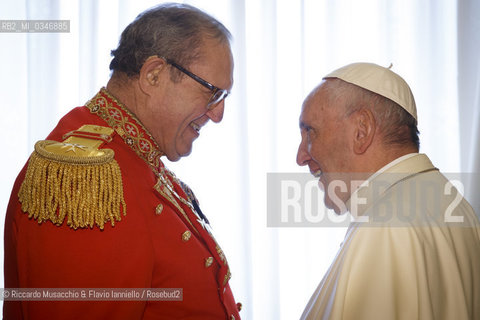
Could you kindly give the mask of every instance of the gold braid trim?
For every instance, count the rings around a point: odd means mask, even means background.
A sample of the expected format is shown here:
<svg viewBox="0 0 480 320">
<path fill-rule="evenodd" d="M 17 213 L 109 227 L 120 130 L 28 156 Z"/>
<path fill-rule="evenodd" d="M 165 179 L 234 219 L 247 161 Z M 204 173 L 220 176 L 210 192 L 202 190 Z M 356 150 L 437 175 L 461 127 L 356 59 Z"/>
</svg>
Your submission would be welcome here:
<svg viewBox="0 0 480 320">
<path fill-rule="evenodd" d="M 107 149 L 96 150 L 93 154 L 91 149 L 88 155 L 79 156 L 73 151 L 74 155 L 62 154 L 49 147 L 61 144 L 53 141 L 40 141 L 35 144 L 35 149 L 30 158 L 25 178 L 20 188 L 19 195 L 19 200 L 22 204 L 22 211 L 27 212 L 29 217 L 37 220 L 39 224 L 49 220 L 58 226 L 62 224 L 67 216 L 67 225 L 74 229 L 88 227 L 93 228 L 95 223 L 103 231 L 105 223 L 109 221 L 113 227 L 116 221 L 121 221 L 121 213 L 126 214 L 126 206 L 123 196 L 123 189 L 120 169 L 117 163 L 113 158 L 114 154 L 113 150 Z M 63 144 L 69 151 L 78 146 Z"/>
</svg>

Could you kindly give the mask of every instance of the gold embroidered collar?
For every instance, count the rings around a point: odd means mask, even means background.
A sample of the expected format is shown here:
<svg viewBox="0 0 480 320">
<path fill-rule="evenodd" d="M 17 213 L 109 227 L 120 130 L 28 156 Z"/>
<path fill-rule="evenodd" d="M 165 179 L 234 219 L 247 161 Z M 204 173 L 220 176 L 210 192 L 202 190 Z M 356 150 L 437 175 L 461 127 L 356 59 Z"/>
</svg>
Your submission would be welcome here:
<svg viewBox="0 0 480 320">
<path fill-rule="evenodd" d="M 141 158 L 157 171 L 161 170 L 164 166 L 160 158 L 163 154 L 154 140 L 152 136 L 137 118 L 120 102 L 103 87 L 92 99 L 87 102 L 86 106 L 91 112 L 96 114 L 108 123 L 122 138 L 137 154 Z"/>
</svg>

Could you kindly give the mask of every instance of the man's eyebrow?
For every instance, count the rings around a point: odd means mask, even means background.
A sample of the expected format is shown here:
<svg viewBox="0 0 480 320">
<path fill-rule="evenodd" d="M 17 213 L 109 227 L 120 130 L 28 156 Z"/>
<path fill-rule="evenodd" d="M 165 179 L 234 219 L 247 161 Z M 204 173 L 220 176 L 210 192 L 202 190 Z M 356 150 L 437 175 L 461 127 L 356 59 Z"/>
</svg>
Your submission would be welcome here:
<svg viewBox="0 0 480 320">
<path fill-rule="evenodd" d="M 306 122 L 300 121 L 299 122 L 299 128 L 302 129 L 310 128 L 310 126 L 305 123 Z"/>
</svg>

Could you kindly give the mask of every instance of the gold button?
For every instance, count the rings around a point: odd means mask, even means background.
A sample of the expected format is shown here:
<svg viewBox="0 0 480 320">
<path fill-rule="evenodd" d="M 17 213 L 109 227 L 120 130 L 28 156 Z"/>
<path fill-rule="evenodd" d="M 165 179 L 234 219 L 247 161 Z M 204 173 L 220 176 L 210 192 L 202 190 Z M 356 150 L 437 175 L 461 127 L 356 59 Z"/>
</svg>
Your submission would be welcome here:
<svg viewBox="0 0 480 320">
<path fill-rule="evenodd" d="M 188 241 L 191 237 L 191 232 L 187 230 L 188 231 L 185 231 L 182 235 L 182 239 L 184 242 Z"/>
<path fill-rule="evenodd" d="M 207 267 L 207 268 L 211 266 L 214 260 L 213 257 L 209 257 L 205 259 L 205 267 Z"/>
<path fill-rule="evenodd" d="M 159 206 L 158 204 L 155 211 L 157 215 L 161 214 L 161 213 L 163 210 L 163 204 L 159 204 Z"/>
</svg>

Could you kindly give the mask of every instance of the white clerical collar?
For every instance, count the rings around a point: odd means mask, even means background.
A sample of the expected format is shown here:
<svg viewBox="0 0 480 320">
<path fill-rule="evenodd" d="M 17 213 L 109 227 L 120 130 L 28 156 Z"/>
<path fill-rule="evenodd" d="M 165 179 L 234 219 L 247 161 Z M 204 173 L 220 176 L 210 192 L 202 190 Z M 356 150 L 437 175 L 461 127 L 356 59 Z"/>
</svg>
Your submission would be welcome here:
<svg viewBox="0 0 480 320">
<path fill-rule="evenodd" d="M 368 185 L 373 179 L 379 175 L 384 172 L 401 162 L 408 159 L 413 157 L 419 154 L 420 153 L 411 153 L 404 155 L 397 158 L 384 166 L 377 171 L 373 174 L 356 188 L 356 190 L 352 193 L 350 198 L 352 198 L 353 194 L 357 193 L 358 190 L 363 187 Z"/>
</svg>

